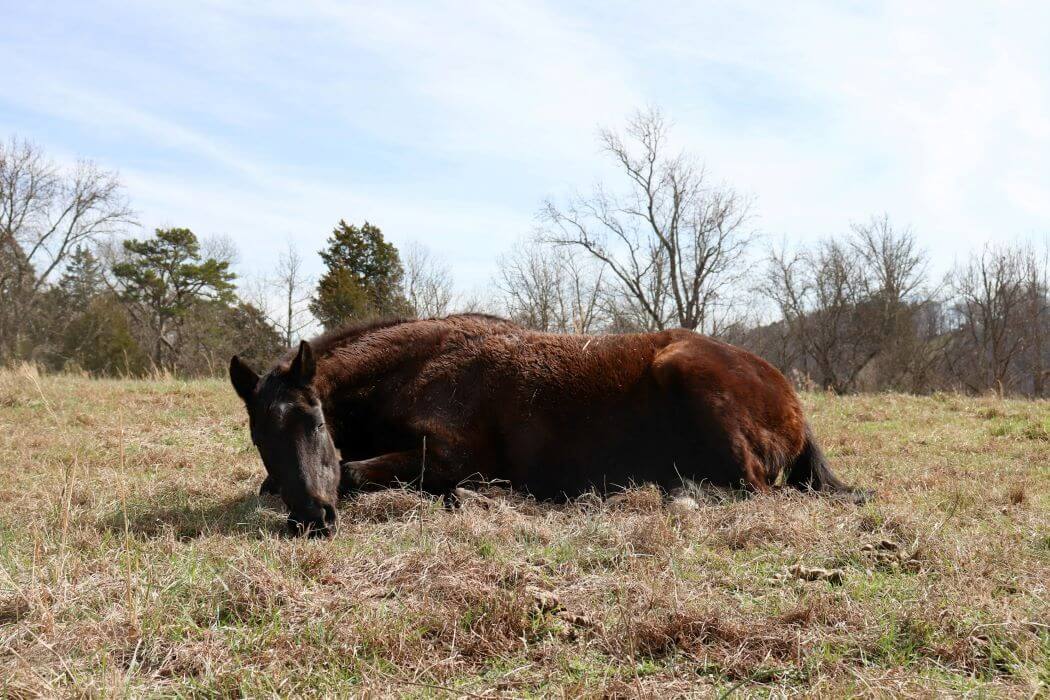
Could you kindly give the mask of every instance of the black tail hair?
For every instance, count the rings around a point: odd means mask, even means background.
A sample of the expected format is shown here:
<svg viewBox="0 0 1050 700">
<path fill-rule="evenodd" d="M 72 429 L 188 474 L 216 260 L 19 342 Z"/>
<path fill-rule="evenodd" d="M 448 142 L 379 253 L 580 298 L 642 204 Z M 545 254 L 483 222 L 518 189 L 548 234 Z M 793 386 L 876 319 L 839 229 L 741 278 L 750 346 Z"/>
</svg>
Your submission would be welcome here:
<svg viewBox="0 0 1050 700">
<path fill-rule="evenodd" d="M 808 424 L 805 429 L 805 441 L 803 449 L 787 473 L 786 484 L 803 491 L 812 491 L 847 496 L 861 504 L 872 496 L 871 492 L 857 489 L 844 483 L 832 472 L 825 456 L 816 441 Z"/>
</svg>

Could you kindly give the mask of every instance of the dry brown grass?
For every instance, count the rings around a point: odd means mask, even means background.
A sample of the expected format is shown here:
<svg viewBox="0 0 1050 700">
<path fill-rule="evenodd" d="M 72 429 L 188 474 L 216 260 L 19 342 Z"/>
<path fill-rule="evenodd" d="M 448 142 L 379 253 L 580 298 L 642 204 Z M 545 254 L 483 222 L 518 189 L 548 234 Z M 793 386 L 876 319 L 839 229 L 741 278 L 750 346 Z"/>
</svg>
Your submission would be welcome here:
<svg viewBox="0 0 1050 700">
<path fill-rule="evenodd" d="M 787 493 L 770 497 L 702 499 L 696 510 L 667 505 L 653 489 L 638 488 L 608 502 L 589 497 L 567 506 L 540 504 L 492 488 L 453 511 L 414 492 L 369 493 L 343 506 L 340 533 L 330 542 L 285 539 L 280 504 L 254 496 L 262 475 L 235 398 L 222 382 L 122 382 L 0 373 L 0 680 L 3 696 L 148 695 L 669 696 L 726 693 L 913 696 L 960 694 L 1027 697 L 1046 693 L 1050 677 L 1050 469 L 1050 404 L 947 396 L 804 397 L 833 462 L 845 478 L 878 488 L 878 499 L 863 507 Z"/>
</svg>

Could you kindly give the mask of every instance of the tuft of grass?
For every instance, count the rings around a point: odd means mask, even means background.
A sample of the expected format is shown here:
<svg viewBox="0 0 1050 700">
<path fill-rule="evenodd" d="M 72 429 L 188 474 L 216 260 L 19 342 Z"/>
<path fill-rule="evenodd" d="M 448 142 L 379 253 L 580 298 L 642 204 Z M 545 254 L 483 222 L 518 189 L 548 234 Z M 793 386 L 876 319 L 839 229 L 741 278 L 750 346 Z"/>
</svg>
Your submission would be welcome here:
<svg viewBox="0 0 1050 700">
<path fill-rule="evenodd" d="M 851 482 L 877 489 L 877 498 L 863 507 L 788 491 L 754 497 L 696 489 L 689 508 L 673 503 L 652 487 L 637 486 L 605 501 L 592 495 L 564 505 L 541 503 L 492 486 L 461 493 L 458 509 L 408 490 L 372 492 L 342 504 L 340 532 L 328 542 L 284 538 L 281 503 L 255 495 L 262 475 L 237 399 L 222 381 L 104 381 L 0 371 L 0 693 L 4 696 L 575 696 L 862 695 L 927 697 L 931 695 L 1038 696 L 1050 685 L 1050 451 L 1050 403 L 958 396 L 803 396 L 811 421 L 837 472 Z M 832 571 L 833 579 L 798 573 Z"/>
</svg>

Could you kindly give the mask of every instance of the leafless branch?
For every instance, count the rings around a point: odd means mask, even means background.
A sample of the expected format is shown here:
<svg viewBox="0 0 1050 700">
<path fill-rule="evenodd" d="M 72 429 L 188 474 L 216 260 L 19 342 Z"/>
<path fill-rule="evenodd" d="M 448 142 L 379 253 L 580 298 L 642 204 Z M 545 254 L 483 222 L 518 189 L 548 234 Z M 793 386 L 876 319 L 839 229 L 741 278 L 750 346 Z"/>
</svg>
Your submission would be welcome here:
<svg viewBox="0 0 1050 700">
<path fill-rule="evenodd" d="M 599 263 L 606 272 L 612 295 L 628 305 L 628 315 L 640 314 L 645 328 L 660 329 L 673 326 L 711 331 L 716 325 L 717 307 L 725 304 L 738 284 L 744 255 L 752 239 L 749 223 L 749 202 L 729 188 L 710 184 L 703 169 L 687 154 L 668 151 L 669 125 L 657 109 L 637 113 L 622 134 L 606 129 L 599 134 L 602 146 L 623 174 L 628 187 L 620 194 L 601 184 L 588 196 L 575 195 L 562 207 L 548 200 L 541 212 L 545 240 L 555 245 L 578 250 Z"/>
</svg>

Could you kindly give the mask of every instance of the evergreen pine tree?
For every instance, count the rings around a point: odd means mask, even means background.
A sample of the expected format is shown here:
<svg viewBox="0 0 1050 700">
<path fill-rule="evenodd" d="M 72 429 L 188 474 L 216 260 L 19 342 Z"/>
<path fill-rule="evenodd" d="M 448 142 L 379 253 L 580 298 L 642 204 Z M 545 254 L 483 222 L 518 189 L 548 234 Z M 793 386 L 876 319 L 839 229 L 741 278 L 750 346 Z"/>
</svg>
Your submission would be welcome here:
<svg viewBox="0 0 1050 700">
<path fill-rule="evenodd" d="M 319 253 L 328 269 L 319 280 L 316 294 L 310 305 L 310 310 L 325 327 L 330 329 L 346 322 L 381 316 L 407 314 L 410 309 L 402 291 L 403 270 L 397 248 L 385 240 L 380 229 L 366 221 L 361 228 L 341 220 L 332 232 L 327 248 Z"/>
<path fill-rule="evenodd" d="M 151 331 L 152 360 L 157 367 L 173 368 L 181 347 L 180 328 L 185 317 L 199 301 L 210 300 L 229 305 L 235 301 L 233 280 L 235 276 L 229 269 L 229 262 L 202 257 L 197 237 L 188 228 L 156 229 L 155 238 L 143 240 L 128 240 L 124 242 L 125 260 L 113 266 L 113 273 L 121 287 L 120 297 Z"/>
<path fill-rule="evenodd" d="M 79 246 L 70 254 L 70 260 L 57 284 L 58 289 L 61 295 L 67 302 L 83 308 L 90 300 L 99 295 L 105 290 L 102 264 L 87 247 Z"/>
</svg>

